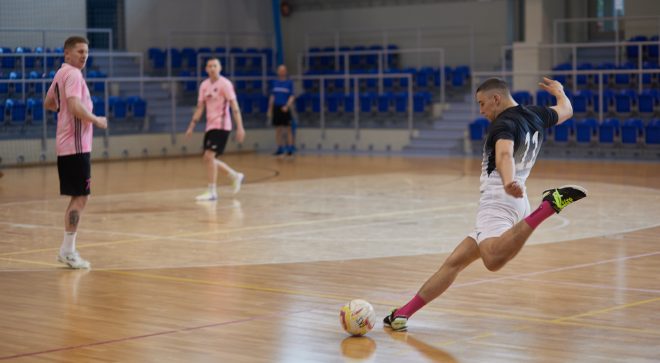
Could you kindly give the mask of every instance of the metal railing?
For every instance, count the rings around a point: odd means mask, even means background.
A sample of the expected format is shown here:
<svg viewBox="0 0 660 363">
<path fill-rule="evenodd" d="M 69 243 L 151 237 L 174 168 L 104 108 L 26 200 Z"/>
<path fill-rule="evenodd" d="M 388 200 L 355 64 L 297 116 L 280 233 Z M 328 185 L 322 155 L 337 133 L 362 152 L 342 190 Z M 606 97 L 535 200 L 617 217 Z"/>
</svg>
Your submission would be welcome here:
<svg viewBox="0 0 660 363">
<path fill-rule="evenodd" d="M 269 39 L 269 44 L 265 45 L 274 50 L 275 46 L 275 38 L 273 33 L 269 32 L 248 32 L 204 31 L 171 30 L 168 34 L 166 44 L 167 46 L 165 50 L 167 59 L 166 61 L 167 75 L 172 77 L 172 61 L 171 50 L 174 45 L 174 38 L 184 36 L 191 37 L 197 39 L 206 36 L 210 36 L 214 39 L 222 38 L 223 42 L 217 46 L 224 46 L 229 54 L 232 46 L 244 46 L 245 42 L 236 42 L 236 38 L 247 37 L 255 37 L 259 39 L 258 43 L 262 43 L 264 39 Z M 271 61 L 275 65 L 275 55 L 273 52 Z"/>
<path fill-rule="evenodd" d="M 334 77 L 347 79 L 352 76 L 350 65 L 350 57 L 358 55 L 377 55 L 377 65 L 378 87 L 379 93 L 383 93 L 383 76 L 388 75 L 383 71 L 389 67 L 388 60 L 388 55 L 413 53 L 420 54 L 432 54 L 437 53 L 438 57 L 438 61 L 437 65 L 440 71 L 440 90 L 441 94 L 440 99 L 440 103 L 445 103 L 446 97 L 445 60 L 445 50 L 442 48 L 420 48 L 422 49 L 376 50 L 358 50 L 330 52 L 298 53 L 298 77 L 300 77 L 310 68 L 309 63 L 310 57 L 335 56 L 335 60 L 343 59 L 344 64 L 343 75 L 334 75 Z M 346 80 L 345 92 L 349 93 L 348 84 Z M 335 61 L 336 71 L 340 71 L 338 66 L 339 62 Z M 399 73 L 404 74 L 405 72 Z"/>
<path fill-rule="evenodd" d="M 223 67 L 224 74 L 227 74 L 230 79 L 234 79 L 237 76 L 236 57 L 259 58 L 261 61 L 261 74 L 260 76 L 263 83 L 262 88 L 263 93 L 268 93 L 267 84 L 268 71 L 267 60 L 267 56 L 262 53 L 218 53 L 212 52 L 210 53 L 198 53 L 196 61 L 196 75 L 198 83 L 205 77 L 201 74 L 205 66 L 203 60 L 211 57 L 215 57 L 219 58 Z"/>
<path fill-rule="evenodd" d="M 474 95 L 481 81 L 486 78 L 496 77 L 503 78 L 511 78 L 515 76 L 536 76 L 540 81 L 543 76 L 549 77 L 558 76 L 573 76 L 574 81 L 578 75 L 592 76 L 597 79 L 598 95 L 598 106 L 599 104 L 598 117 L 600 123 L 604 120 L 604 114 L 603 99 L 605 87 L 604 81 L 605 77 L 610 77 L 619 74 L 623 74 L 630 75 L 635 74 L 640 76 L 638 80 L 639 85 L 638 88 L 639 93 L 643 90 L 643 86 L 641 76 L 645 74 L 655 74 L 660 76 L 660 69 L 646 69 L 638 70 L 588 70 L 556 71 L 551 70 L 529 71 L 511 71 L 489 72 L 473 72 L 471 83 L 471 94 Z M 473 101 L 471 111 L 471 117 L 476 119 L 477 111 L 477 103 Z"/>
<path fill-rule="evenodd" d="M 578 62 L 578 49 L 583 48 L 613 48 L 619 50 L 623 47 L 633 46 L 637 47 L 638 53 L 638 69 L 642 69 L 643 62 L 642 51 L 644 47 L 652 45 L 660 46 L 660 40 L 656 41 L 614 42 L 584 43 L 550 44 L 526 44 L 506 45 L 501 47 L 501 58 L 502 70 L 505 71 L 512 69 L 507 65 L 507 52 L 519 49 L 530 49 L 534 50 L 541 49 L 553 49 L 553 66 L 559 63 L 556 58 L 556 51 L 560 49 L 570 49 L 570 57 L 573 68 L 577 68 Z M 619 55 L 616 55 L 614 62 L 617 66 L 622 63 Z"/>
<path fill-rule="evenodd" d="M 470 25 L 462 26 L 419 27 L 407 27 L 375 29 L 373 28 L 358 28 L 319 32 L 309 32 L 305 34 L 304 48 L 307 53 L 313 44 L 323 44 L 319 41 L 311 41 L 315 37 L 331 37 L 334 48 L 334 52 L 340 52 L 340 47 L 347 45 L 354 45 L 354 41 L 350 43 L 346 41 L 351 38 L 355 38 L 357 33 L 361 37 L 370 34 L 376 34 L 372 43 L 379 44 L 386 50 L 393 38 L 400 38 L 403 34 L 410 33 L 415 42 L 404 42 L 407 44 L 414 44 L 415 48 L 419 49 L 423 47 L 423 42 L 434 32 L 440 32 L 440 36 L 445 36 L 454 38 L 457 36 L 451 31 L 458 32 L 462 36 L 468 36 L 469 60 L 469 65 L 471 69 L 475 69 L 475 33 L 474 26 Z M 437 38 L 437 33 L 432 36 Z"/>
</svg>

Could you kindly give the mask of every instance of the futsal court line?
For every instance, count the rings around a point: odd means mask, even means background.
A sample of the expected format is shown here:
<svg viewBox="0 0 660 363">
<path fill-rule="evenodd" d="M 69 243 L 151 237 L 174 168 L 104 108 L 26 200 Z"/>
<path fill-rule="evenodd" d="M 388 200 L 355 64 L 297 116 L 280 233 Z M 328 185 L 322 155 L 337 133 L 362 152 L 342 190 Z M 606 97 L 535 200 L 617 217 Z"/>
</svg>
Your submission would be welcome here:
<svg viewBox="0 0 660 363">
<path fill-rule="evenodd" d="M 506 320 L 514 320 L 535 323 L 558 325 L 567 325 L 592 328 L 660 336 L 660 331 L 644 329 L 629 328 L 574 321 L 574 319 L 586 316 L 593 316 L 612 311 L 640 305 L 660 300 L 659 298 L 648 299 L 603 309 L 594 310 L 579 314 L 551 319 L 539 318 L 501 313 L 484 312 L 451 308 L 437 308 L 427 305 L 426 310 L 465 316 L 477 316 L 489 318 L 500 318 Z M 216 281 L 134 272 L 110 270 L 101 271 L 110 274 L 138 277 L 180 283 L 189 283 L 241 289 L 288 295 L 303 296 L 342 301 L 352 300 L 355 296 L 350 296 L 331 294 L 320 294 L 314 292 L 267 287 L 249 284 L 232 284 Z M 397 301 L 370 300 L 374 304 L 384 306 L 397 306 Z M 563 269 L 567 270 L 572 267 L 576 269 L 585 267 L 585 263 L 579 265 L 567 266 Z M 539 274 L 553 272 L 557 269 L 544 270 L 535 272 Z M 633 256 L 628 256 L 627 259 L 638 258 L 649 254 Z M 515 331 L 531 328 L 526 326 Z M 590 265 L 596 265 L 601 263 L 596 261 Z M 4 260 L 14 260 L 10 258 L 0 258 Z M 24 262 L 32 262 L 22 260 Z"/>
<path fill-rule="evenodd" d="M 627 291 L 640 292 L 654 294 L 660 294 L 660 290 L 654 289 L 633 288 L 629 287 L 622 287 L 610 285 L 599 284 L 581 283 L 565 281 L 549 280 L 536 279 L 522 278 L 518 278 L 518 280 L 532 282 L 548 284 L 559 285 L 571 286 L 576 287 L 583 287 L 597 289 L 603 289 L 619 291 Z"/>
<path fill-rule="evenodd" d="M 232 228 L 219 231 L 211 231 L 191 232 L 172 235 L 167 239 L 208 235 L 219 233 L 232 233 L 250 231 L 256 231 L 270 229 L 303 226 L 324 223 L 330 223 L 351 221 L 368 219 L 373 218 L 380 218 L 414 214 L 418 213 L 435 212 L 475 205 L 477 203 L 464 203 L 447 206 L 426 208 L 400 211 L 384 212 L 365 215 L 359 215 L 321 219 L 299 221 L 252 226 Z M 78 249 L 86 248 L 112 246 L 117 245 L 136 242 L 146 242 L 165 238 L 167 237 L 155 236 L 153 237 L 137 238 L 106 242 L 102 242 L 91 244 L 82 244 L 78 245 Z M 30 250 L 1 253 L 0 257 L 13 256 L 34 253 L 45 252 L 59 250 L 59 248 L 44 248 Z"/>
<path fill-rule="evenodd" d="M 7 356 L 0 356 L 0 360 L 6 360 L 18 358 L 22 358 L 51 353 L 55 353 L 104 345 L 138 340 L 148 338 L 198 330 L 208 328 L 244 323 L 259 320 L 263 320 L 275 317 L 281 316 L 282 312 L 260 315 L 242 319 L 238 319 L 222 322 L 169 330 L 159 332 L 113 339 L 103 340 L 79 345 L 56 348 L 46 350 L 23 353 Z M 313 309 L 299 310 L 284 313 L 288 315 L 292 315 L 306 313 L 313 311 Z"/>
</svg>

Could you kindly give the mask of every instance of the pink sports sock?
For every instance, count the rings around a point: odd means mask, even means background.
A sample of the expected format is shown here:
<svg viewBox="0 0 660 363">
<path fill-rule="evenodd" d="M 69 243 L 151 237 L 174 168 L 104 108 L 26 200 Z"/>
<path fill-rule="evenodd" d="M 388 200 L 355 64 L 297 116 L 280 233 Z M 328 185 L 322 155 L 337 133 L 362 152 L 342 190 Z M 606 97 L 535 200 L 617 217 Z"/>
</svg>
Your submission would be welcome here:
<svg viewBox="0 0 660 363">
<path fill-rule="evenodd" d="M 397 310 L 394 315 L 397 316 L 401 315 L 409 318 L 416 312 L 427 304 L 419 295 L 415 295 L 407 304 Z"/>
<path fill-rule="evenodd" d="M 552 215 L 556 213 L 549 201 L 543 201 L 537 209 L 524 219 L 527 224 L 533 229 L 535 229 L 546 219 Z"/>
</svg>

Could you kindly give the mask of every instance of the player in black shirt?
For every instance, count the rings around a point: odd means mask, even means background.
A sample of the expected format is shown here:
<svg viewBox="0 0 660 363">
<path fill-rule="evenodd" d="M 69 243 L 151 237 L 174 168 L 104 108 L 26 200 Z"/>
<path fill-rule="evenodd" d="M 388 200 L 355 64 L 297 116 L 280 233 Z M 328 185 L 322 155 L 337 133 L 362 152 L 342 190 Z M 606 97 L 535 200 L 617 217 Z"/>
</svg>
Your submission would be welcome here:
<svg viewBox="0 0 660 363">
<path fill-rule="evenodd" d="M 406 331 L 408 318 L 423 306 L 439 296 L 452 284 L 459 272 L 473 262 L 481 258 L 485 266 L 492 271 L 499 270 L 518 253 L 535 228 L 546 219 L 573 202 L 586 197 L 586 190 L 578 186 L 566 186 L 544 191 L 542 204 L 531 215 L 525 188 L 525 182 L 536 160 L 547 128 L 564 122 L 572 116 L 572 107 L 559 82 L 546 78 L 538 85 L 557 98 L 557 105 L 550 107 L 524 106 L 516 104 L 505 81 L 493 78 L 485 81 L 477 90 L 476 96 L 481 112 L 491 123 L 484 147 L 480 190 L 481 194 L 475 229 L 454 250 L 437 272 L 432 275 L 408 303 L 384 318 L 384 324 L 396 331 Z"/>
</svg>

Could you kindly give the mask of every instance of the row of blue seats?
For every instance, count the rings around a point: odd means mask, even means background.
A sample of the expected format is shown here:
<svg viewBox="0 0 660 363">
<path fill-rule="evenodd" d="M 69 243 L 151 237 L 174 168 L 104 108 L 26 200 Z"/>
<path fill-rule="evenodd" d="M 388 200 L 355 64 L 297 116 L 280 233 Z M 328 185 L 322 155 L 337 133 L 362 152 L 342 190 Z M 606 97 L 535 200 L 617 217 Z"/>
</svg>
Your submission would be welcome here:
<svg viewBox="0 0 660 363">
<path fill-rule="evenodd" d="M 387 113 L 391 112 L 404 113 L 408 112 L 408 92 L 378 94 L 369 92 L 363 93 L 358 94 L 359 111 L 363 113 Z M 350 113 L 355 112 L 355 98 L 354 94 L 332 93 L 324 96 L 325 111 L 331 114 L 341 113 L 339 112 Z M 248 114 L 257 113 L 266 113 L 268 106 L 268 96 L 261 94 L 237 94 L 239 104 L 243 113 Z M 321 106 L 321 99 L 319 94 L 302 93 L 296 97 L 295 105 L 297 113 L 319 113 L 322 111 Z M 413 111 L 417 113 L 428 112 L 432 99 L 431 93 L 427 92 L 418 92 L 413 94 Z"/>
<path fill-rule="evenodd" d="M 273 52 L 272 48 L 245 48 L 233 47 L 228 49 L 224 47 L 217 47 L 213 49 L 209 47 L 195 48 L 186 47 L 181 49 L 173 48 L 168 49 L 152 48 L 148 48 L 148 57 L 154 69 L 165 69 L 167 66 L 168 57 L 171 57 L 171 64 L 174 69 L 188 68 L 192 69 L 197 67 L 197 60 L 198 54 L 213 54 L 221 59 L 226 68 L 230 54 L 237 54 L 234 58 L 236 67 L 241 68 L 248 66 L 261 69 L 262 63 L 262 55 L 264 55 L 269 69 L 273 66 L 272 62 Z"/>
<path fill-rule="evenodd" d="M 611 144 L 618 142 L 625 144 L 633 144 L 644 143 L 650 145 L 660 144 L 660 119 L 654 119 L 645 124 L 643 120 L 634 118 L 626 120 L 622 122 L 616 118 L 609 118 L 600 123 L 596 120 L 592 118 L 588 118 L 577 121 L 570 119 L 561 124 L 548 129 L 548 138 L 556 142 L 563 143 L 574 141 L 579 144 L 591 144 L 595 142 L 602 144 Z M 480 141 L 485 137 L 489 124 L 488 120 L 480 118 L 469 124 L 469 132 L 471 141 Z"/>
<path fill-rule="evenodd" d="M 626 46 L 626 54 L 629 59 L 638 59 L 641 55 L 643 59 L 653 59 L 658 60 L 659 54 L 659 48 L 658 44 L 651 44 L 647 45 L 642 45 L 641 54 L 639 52 L 639 47 L 635 45 L 630 45 Z M 638 35 L 629 38 L 628 41 L 634 42 L 653 41 L 658 41 L 659 39 L 658 35 L 648 37 L 644 35 Z"/>
<path fill-rule="evenodd" d="M 603 73 L 603 84 L 606 86 L 610 85 L 625 86 L 634 86 L 638 85 L 639 80 L 636 74 L 630 73 L 611 74 Z M 576 70 L 580 71 L 599 70 L 634 70 L 638 69 L 638 64 L 629 62 L 619 65 L 609 62 L 605 62 L 596 65 L 588 62 L 578 64 Z M 599 80 L 597 74 L 582 74 L 577 76 L 575 81 L 578 86 L 594 86 L 598 84 Z M 642 75 L 642 84 L 649 85 L 654 83 L 658 83 L 659 74 L 653 74 L 647 73 Z M 573 84 L 573 79 L 572 75 L 553 75 L 554 79 L 564 84 Z M 572 63 L 561 63 L 552 68 L 556 71 L 570 71 L 574 69 Z M 660 68 L 657 62 L 651 62 L 647 61 L 642 64 L 642 69 L 649 70 L 656 70 Z"/>
<path fill-rule="evenodd" d="M 12 91 L 18 93 L 22 92 L 22 82 L 14 82 L 10 83 L 0 83 L 0 94 L 6 94 Z M 47 73 L 40 73 L 36 71 L 31 71 L 27 73 L 25 79 L 33 80 L 42 79 L 53 79 L 56 72 L 53 70 Z M 24 78 L 22 72 L 12 71 L 5 76 L 3 73 L 0 73 L 0 79 L 15 80 L 20 80 Z M 28 88 L 27 92 L 42 93 L 42 84 L 31 82 L 26 84 Z M 87 72 L 87 78 L 107 78 L 107 74 L 100 71 L 91 70 Z M 104 84 L 101 82 L 90 82 L 94 91 L 104 92 Z M 46 85 L 48 86 L 50 82 Z"/>
<path fill-rule="evenodd" d="M 374 53 L 366 54 L 349 54 L 349 67 L 354 69 L 361 68 L 373 68 L 378 66 L 378 51 L 383 51 L 386 49 L 381 45 L 374 45 L 370 46 L 358 45 L 353 47 L 343 46 L 337 48 L 333 46 L 319 47 L 309 47 L 308 53 L 310 69 L 314 70 L 333 69 L 338 65 L 342 70 L 345 66 L 345 59 L 342 53 L 353 51 L 374 51 Z M 388 53 L 384 60 L 388 66 L 398 66 L 398 45 L 390 44 L 385 48 L 394 53 Z M 336 53 L 340 56 L 325 54 L 330 52 Z M 314 55 L 314 53 L 325 53 L 322 55 Z"/>
<path fill-rule="evenodd" d="M 411 75 L 415 87 L 425 89 L 433 86 L 438 87 L 442 84 L 441 70 L 439 68 L 423 67 L 418 69 L 414 68 L 394 69 L 383 70 L 383 74 L 390 75 L 402 74 L 403 75 Z M 451 85 L 455 87 L 461 87 L 466 85 L 469 80 L 471 73 L 469 66 L 464 65 L 460 65 L 453 68 L 444 66 L 445 80 L 450 81 Z M 394 88 L 404 88 L 408 86 L 408 81 L 407 77 L 395 78 L 383 78 L 383 85 L 386 90 L 391 90 Z M 326 80 L 324 85 L 326 89 L 344 89 L 346 80 L 343 78 L 336 78 Z M 379 81 L 375 78 L 367 78 L 359 81 L 360 88 L 372 90 L 376 89 Z M 341 71 L 306 71 L 305 75 L 313 76 L 318 75 L 333 75 L 340 76 L 346 74 Z M 303 87 L 307 90 L 317 90 L 320 86 L 319 80 L 307 79 L 303 81 Z M 378 69 L 372 69 L 370 70 L 351 70 L 350 75 L 378 75 Z M 354 86 L 353 80 L 350 80 L 350 88 Z"/>
<path fill-rule="evenodd" d="M 656 89 L 648 89 L 644 90 L 640 93 L 633 89 L 628 89 L 617 91 L 607 89 L 603 91 L 603 112 L 652 114 L 656 112 L 660 112 L 660 90 Z M 576 92 L 565 90 L 567 95 L 571 101 L 574 113 L 580 114 L 600 111 L 598 93 L 588 90 L 580 90 Z M 556 98 L 543 89 L 536 92 L 535 103 L 531 93 L 524 91 L 517 91 L 512 94 L 513 98 L 520 104 L 527 105 L 553 106 L 556 102 Z"/>
<path fill-rule="evenodd" d="M 26 122 L 36 122 L 43 121 L 43 100 L 40 98 L 29 98 L 25 101 L 18 99 L 13 99 L 9 98 L 0 104 L 0 122 L 9 122 L 13 124 L 23 124 Z M 110 116 L 116 119 L 122 119 L 128 117 L 142 118 L 146 116 L 146 101 L 138 96 L 133 96 L 125 98 L 117 97 L 109 97 L 109 102 Z M 98 97 L 93 96 L 92 98 L 94 113 L 100 116 L 105 116 L 105 103 L 103 99 Z"/>
<path fill-rule="evenodd" d="M 0 54 L 3 55 L 0 59 L 0 69 L 6 69 L 10 70 L 14 69 L 20 65 L 19 60 L 22 59 L 21 54 L 28 53 L 54 53 L 63 54 L 63 48 L 59 47 L 52 50 L 49 48 L 37 47 L 33 49 L 29 47 L 17 47 L 12 50 L 12 48 L 4 47 L 0 47 Z M 25 56 L 25 67 L 29 69 L 39 66 L 43 66 L 42 61 L 44 57 L 34 56 Z M 51 68 L 63 62 L 63 56 L 46 56 L 46 65 Z"/>
<path fill-rule="evenodd" d="M 391 112 L 402 113 L 408 112 L 408 108 L 409 96 L 408 92 L 386 92 L 379 94 L 372 92 L 358 93 L 359 111 L 363 113 L 387 113 Z M 347 94 L 340 92 L 326 94 L 324 98 L 325 110 L 329 113 L 351 113 L 355 112 L 355 94 L 351 93 Z M 320 94 L 315 93 L 303 93 L 296 98 L 296 109 L 298 113 L 309 112 L 318 113 L 322 111 Z M 418 113 L 429 112 L 432 100 L 432 93 L 422 91 L 413 93 L 413 112 Z"/>
</svg>

